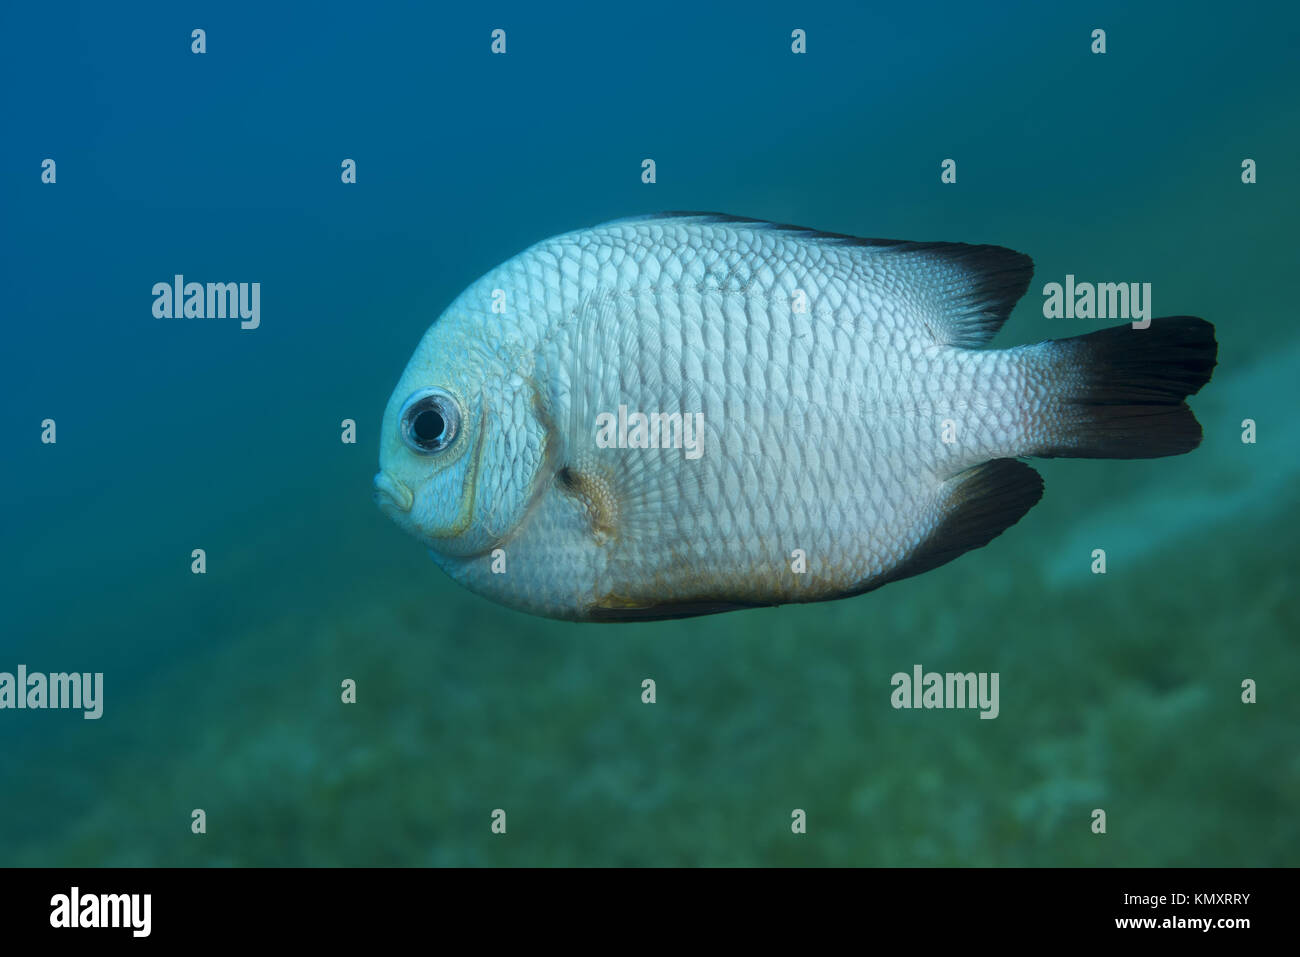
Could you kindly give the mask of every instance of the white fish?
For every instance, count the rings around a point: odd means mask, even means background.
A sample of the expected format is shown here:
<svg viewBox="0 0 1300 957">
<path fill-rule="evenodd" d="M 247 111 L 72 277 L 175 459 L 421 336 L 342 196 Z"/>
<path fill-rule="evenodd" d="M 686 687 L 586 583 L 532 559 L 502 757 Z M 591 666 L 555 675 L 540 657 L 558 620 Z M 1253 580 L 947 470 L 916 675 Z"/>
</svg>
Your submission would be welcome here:
<svg viewBox="0 0 1300 957">
<path fill-rule="evenodd" d="M 1028 286 L 1033 262 L 1003 247 L 858 239 L 712 214 L 665 214 L 610 223 L 540 242 L 470 285 L 428 330 L 396 387 L 384 415 L 376 496 L 388 515 L 429 546 L 440 568 L 468 588 L 503 604 L 535 614 L 574 620 L 658 619 L 854 595 L 938 566 L 988 542 L 1018 520 L 1042 495 L 1041 478 L 1017 456 L 1150 457 L 1188 452 L 1200 442 L 1201 428 L 1183 400 L 1210 379 L 1217 348 L 1210 323 L 1183 316 L 1004 350 L 984 349 Z"/>
</svg>

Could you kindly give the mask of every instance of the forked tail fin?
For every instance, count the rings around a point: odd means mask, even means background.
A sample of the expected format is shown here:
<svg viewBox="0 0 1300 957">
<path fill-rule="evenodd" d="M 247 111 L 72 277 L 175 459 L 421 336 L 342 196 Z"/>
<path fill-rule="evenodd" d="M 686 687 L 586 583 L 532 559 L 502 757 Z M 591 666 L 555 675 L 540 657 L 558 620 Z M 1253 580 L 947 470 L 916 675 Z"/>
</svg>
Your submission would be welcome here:
<svg viewBox="0 0 1300 957">
<path fill-rule="evenodd" d="M 1043 457 L 1150 458 L 1186 453 L 1200 445 L 1202 428 L 1184 400 L 1209 381 L 1217 360 L 1217 345 L 1212 324 L 1201 318 L 1180 316 L 1155 319 L 1146 329 L 1120 326 L 1041 344 L 1048 353 L 1057 399 L 1044 423 L 1047 442 L 1030 454 Z"/>
</svg>

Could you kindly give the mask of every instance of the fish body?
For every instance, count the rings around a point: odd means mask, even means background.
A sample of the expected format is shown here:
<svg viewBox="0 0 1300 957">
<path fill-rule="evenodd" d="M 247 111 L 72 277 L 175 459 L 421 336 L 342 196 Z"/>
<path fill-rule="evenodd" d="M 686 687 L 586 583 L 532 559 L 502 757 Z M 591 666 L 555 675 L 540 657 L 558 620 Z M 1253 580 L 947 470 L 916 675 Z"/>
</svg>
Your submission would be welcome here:
<svg viewBox="0 0 1300 957">
<path fill-rule="evenodd" d="M 1183 399 L 1210 379 L 1216 348 L 1211 324 L 1184 316 L 1009 349 L 986 348 L 1033 275 L 1029 257 L 1000 247 L 862 239 L 712 214 L 665 214 L 610 223 L 539 242 L 470 285 L 426 332 L 385 410 L 377 498 L 387 514 L 426 543 L 443 571 L 475 592 L 525 612 L 572 620 L 643 620 L 847 597 L 929 569 L 985 544 L 1020 518 L 1041 496 L 1042 482 L 1021 456 L 1149 457 L 1190 451 L 1201 431 Z"/>
</svg>

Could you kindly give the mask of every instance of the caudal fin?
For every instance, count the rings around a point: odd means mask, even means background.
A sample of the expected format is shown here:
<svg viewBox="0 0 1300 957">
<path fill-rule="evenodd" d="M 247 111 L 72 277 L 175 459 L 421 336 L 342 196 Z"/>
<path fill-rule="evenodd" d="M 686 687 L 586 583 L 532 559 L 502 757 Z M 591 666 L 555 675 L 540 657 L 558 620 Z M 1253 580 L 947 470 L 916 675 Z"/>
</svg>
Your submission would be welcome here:
<svg viewBox="0 0 1300 957">
<path fill-rule="evenodd" d="M 1057 394 L 1046 448 L 1033 453 L 1042 457 L 1149 458 L 1187 453 L 1200 445 L 1202 428 L 1184 400 L 1208 382 L 1216 365 L 1217 347 L 1213 324 L 1196 317 L 1180 316 L 1155 319 L 1146 330 L 1121 326 L 1042 344 L 1049 350 Z"/>
</svg>

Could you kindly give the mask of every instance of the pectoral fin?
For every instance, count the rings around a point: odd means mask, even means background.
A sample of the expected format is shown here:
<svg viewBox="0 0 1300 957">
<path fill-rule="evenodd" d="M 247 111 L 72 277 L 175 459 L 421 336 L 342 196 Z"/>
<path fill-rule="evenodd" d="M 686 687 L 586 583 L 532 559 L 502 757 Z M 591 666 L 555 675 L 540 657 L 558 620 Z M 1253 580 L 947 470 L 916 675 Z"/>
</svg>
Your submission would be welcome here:
<svg viewBox="0 0 1300 957">
<path fill-rule="evenodd" d="M 548 375 L 568 387 L 568 419 L 556 424 L 562 440 L 554 479 L 562 491 L 578 500 L 590 516 L 593 536 L 603 545 L 623 538 L 651 540 L 657 535 L 667 508 L 679 519 L 703 512 L 703 464 L 698 458 L 689 460 L 679 448 L 625 448 L 598 442 L 600 416 L 617 416 L 621 406 L 645 413 L 699 412 L 704 406 L 698 387 L 683 378 L 680 347 L 661 341 L 655 329 L 637 321 L 638 296 L 655 297 L 653 290 L 632 294 L 602 288 L 589 296 L 561 326 L 573 344 L 568 368 L 548 371 Z M 711 439 L 706 422 L 699 440 L 705 448 Z"/>
</svg>

